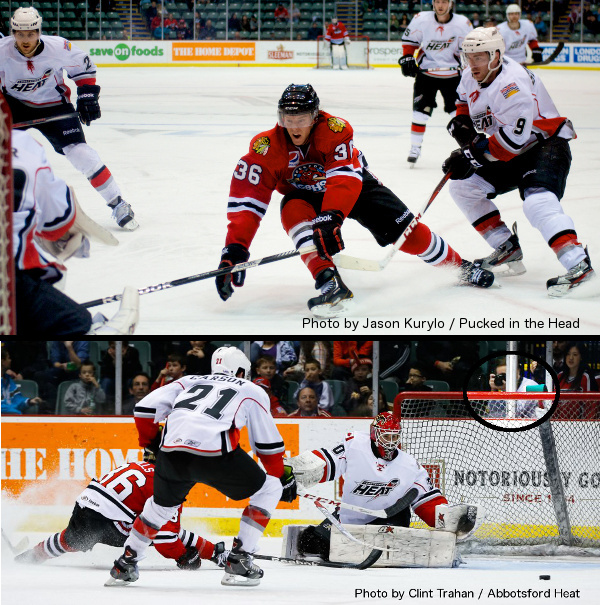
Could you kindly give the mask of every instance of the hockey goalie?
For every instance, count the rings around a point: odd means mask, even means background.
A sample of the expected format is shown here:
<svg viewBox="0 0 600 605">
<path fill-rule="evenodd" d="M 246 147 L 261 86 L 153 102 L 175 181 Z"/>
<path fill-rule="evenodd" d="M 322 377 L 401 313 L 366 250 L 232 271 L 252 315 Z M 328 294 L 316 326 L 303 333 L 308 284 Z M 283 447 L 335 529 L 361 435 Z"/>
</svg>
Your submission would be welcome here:
<svg viewBox="0 0 600 605">
<path fill-rule="evenodd" d="M 439 489 L 435 487 L 426 471 L 413 456 L 401 450 L 401 427 L 399 419 L 388 411 L 378 415 L 371 424 L 370 432 L 349 432 L 342 442 L 333 447 L 307 451 L 286 461 L 293 469 L 299 488 L 305 490 L 317 484 L 342 478 L 344 487 L 340 506 L 334 514 L 353 539 L 331 528 L 332 523 L 327 520 L 317 526 L 288 526 L 284 528 L 283 556 L 294 558 L 316 556 L 329 561 L 355 563 L 362 561 L 376 547 L 384 552 L 375 566 L 386 567 L 452 567 L 458 565 L 460 558 L 457 553 L 456 542 L 464 540 L 482 523 L 484 513 L 481 506 L 474 504 L 460 504 L 450 505 Z M 411 509 L 432 529 L 410 529 Z M 407 504 L 398 510 L 398 501 L 403 501 Z M 380 516 L 386 510 L 388 515 Z"/>
</svg>

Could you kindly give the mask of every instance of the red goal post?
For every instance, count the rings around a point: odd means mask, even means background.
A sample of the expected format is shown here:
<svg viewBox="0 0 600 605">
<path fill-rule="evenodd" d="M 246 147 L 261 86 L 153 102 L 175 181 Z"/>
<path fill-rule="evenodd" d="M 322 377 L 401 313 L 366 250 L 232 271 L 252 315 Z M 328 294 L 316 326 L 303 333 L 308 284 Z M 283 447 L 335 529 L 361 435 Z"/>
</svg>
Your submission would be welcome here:
<svg viewBox="0 0 600 605">
<path fill-rule="evenodd" d="M 15 286 L 15 274 L 13 254 L 12 218 L 13 204 L 13 188 L 11 134 L 12 124 L 11 113 L 4 96 L 0 93 L 0 240 L 0 335 L 16 334 Z"/>
<path fill-rule="evenodd" d="M 580 554 L 589 548 L 600 548 L 600 418 L 600 393 L 562 393 L 551 420 L 529 430 L 510 432 L 494 430 L 483 425 L 470 415 L 461 392 L 404 392 L 394 401 L 394 413 L 401 418 L 401 448 L 415 457 L 427 470 L 433 483 L 441 490 L 450 503 L 479 503 L 486 512 L 485 521 L 469 540 L 461 545 L 461 551 L 488 554 Z M 469 393 L 469 402 L 475 409 L 485 411 L 487 404 L 499 400 L 496 393 Z M 536 402 L 555 398 L 555 393 L 519 393 L 502 393 L 505 400 L 529 400 Z M 522 426 L 532 419 L 504 418 L 503 423 Z M 413 516 L 413 526 L 420 526 L 420 520 Z"/>
<path fill-rule="evenodd" d="M 370 66 L 370 37 L 360 35 L 358 36 L 350 36 L 350 44 L 345 45 L 348 67 L 351 68 L 368 69 Z M 319 36 L 317 40 L 316 68 L 332 68 L 330 44 L 326 42 L 324 36 Z"/>
</svg>

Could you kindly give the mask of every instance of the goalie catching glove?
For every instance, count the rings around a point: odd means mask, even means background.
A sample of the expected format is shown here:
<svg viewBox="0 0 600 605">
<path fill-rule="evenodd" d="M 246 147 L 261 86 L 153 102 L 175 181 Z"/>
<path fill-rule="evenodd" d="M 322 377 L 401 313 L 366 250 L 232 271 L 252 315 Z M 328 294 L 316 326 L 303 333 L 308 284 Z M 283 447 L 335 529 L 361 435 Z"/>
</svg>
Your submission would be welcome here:
<svg viewBox="0 0 600 605">
<path fill-rule="evenodd" d="M 285 464 L 290 466 L 293 470 L 300 489 L 307 489 L 320 482 L 326 465 L 323 459 L 318 456 L 311 451 L 306 451 L 295 457 L 284 460 Z"/>
<path fill-rule="evenodd" d="M 242 287 L 245 281 L 246 271 L 242 271 L 236 272 L 216 277 L 216 285 L 219 296 L 224 301 L 228 300 L 233 294 L 233 286 Z M 223 248 L 219 268 L 231 267 L 237 264 L 247 262 L 249 258 L 250 254 L 246 247 L 238 243 L 234 243 Z"/>
<path fill-rule="evenodd" d="M 91 122 L 101 117 L 101 112 L 99 102 L 100 86 L 87 84 L 86 85 L 82 85 L 77 88 L 78 97 L 77 100 L 77 111 L 79 114 L 82 122 L 87 126 L 89 126 Z"/>
</svg>

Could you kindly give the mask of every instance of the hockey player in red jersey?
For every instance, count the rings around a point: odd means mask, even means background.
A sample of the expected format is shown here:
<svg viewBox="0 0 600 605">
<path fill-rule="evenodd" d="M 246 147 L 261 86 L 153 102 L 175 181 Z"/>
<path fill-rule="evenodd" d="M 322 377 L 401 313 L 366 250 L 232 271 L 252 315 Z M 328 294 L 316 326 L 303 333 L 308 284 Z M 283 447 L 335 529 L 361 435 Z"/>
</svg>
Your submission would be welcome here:
<svg viewBox="0 0 600 605">
<path fill-rule="evenodd" d="M 257 550 L 257 545 L 279 501 L 291 502 L 297 497 L 294 473 L 284 473 L 283 458 L 285 445 L 271 415 L 269 397 L 261 387 L 249 381 L 251 363 L 240 350 L 234 347 L 220 347 L 212 355 L 212 374 L 201 376 L 185 376 L 152 392 L 136 405 L 134 414 L 141 447 L 147 447 L 159 437 L 159 422 L 166 419 L 156 463 L 154 494 L 147 500 L 141 513 L 135 520 L 123 554 L 115 563 L 106 585 L 125 584 L 139 579 L 137 564 L 143 558 L 145 550 L 179 508 L 194 485 L 199 482 L 213 487 L 232 500 L 251 499 L 242 514 L 240 529 L 225 563 L 225 574 L 221 581 L 223 585 L 258 585 L 264 572 L 253 563 L 251 554 Z M 266 472 L 239 446 L 240 431 L 246 425 L 251 447 L 261 460 Z"/>
<path fill-rule="evenodd" d="M 45 118 L 50 120 L 29 126 L 40 131 L 52 145 L 56 152 L 66 157 L 76 169 L 84 175 L 112 210 L 112 214 L 119 227 L 128 230 L 136 229 L 138 225 L 131 206 L 122 199 L 120 188 L 96 151 L 87 144 L 82 127 L 101 117 L 99 101 L 100 86 L 96 84 L 96 67 L 87 54 L 62 37 L 42 35 L 42 17 L 34 7 L 21 7 L 16 10 L 10 22 L 12 35 L 0 40 L 0 83 L 12 113 L 13 123 L 25 122 Z M 63 80 L 63 69 L 77 86 L 77 115 L 70 101 L 70 90 Z M 58 121 L 50 119 L 58 116 L 66 116 Z"/>
<path fill-rule="evenodd" d="M 330 448 L 322 448 L 305 452 L 287 462 L 293 467 L 300 488 L 309 488 L 316 484 L 343 478 L 344 484 L 341 502 L 363 508 L 384 509 L 394 505 L 414 487 L 416 494 L 408 506 L 392 517 L 383 519 L 377 516 L 341 507 L 338 514 L 341 523 L 351 525 L 388 525 L 406 527 L 410 526 L 411 508 L 429 527 L 436 527 L 436 506 L 449 504 L 438 487 L 434 486 L 427 472 L 413 456 L 401 450 L 401 427 L 399 419 L 390 412 L 383 412 L 373 420 L 369 432 L 349 432 L 343 441 Z M 329 553 L 329 524 L 325 523 L 316 527 L 310 526 L 298 536 L 298 553 L 303 554 L 318 554 L 327 560 Z"/>
<path fill-rule="evenodd" d="M 479 27 L 469 34 L 463 43 L 463 60 L 466 66 L 458 90 L 457 116 L 448 123 L 448 129 L 461 148 L 453 152 L 443 165 L 444 172 L 451 171 L 450 194 L 471 224 L 494 250 L 490 255 L 475 262 L 483 268 L 501 271 L 508 275 L 524 274 L 523 254 L 514 225 L 512 233 L 501 218 L 499 210 L 493 200 L 496 196 L 518 189 L 523 201 L 523 210 L 528 220 L 541 234 L 568 273 L 547 280 L 548 295 L 555 297 L 563 296 L 592 277 L 593 271 L 587 250 L 579 242 L 573 221 L 562 209 L 560 201 L 564 194 L 571 161 L 569 140 L 576 137 L 571 120 L 561 116 L 539 77 L 504 55 L 505 42 L 497 28 Z"/>
<path fill-rule="evenodd" d="M 317 251 L 302 254 L 302 259 L 315 280 L 315 288 L 322 293 L 308 301 L 308 307 L 315 316 L 330 317 L 342 312 L 353 296 L 336 269 L 333 256 L 344 249 L 341 228 L 345 218 L 352 218 L 368 229 L 381 247 L 393 244 L 415 218 L 405 204 L 372 173 L 363 155 L 354 145 L 352 126 L 346 121 L 320 110 L 318 97 L 312 85 L 292 85 L 287 87 L 279 101 L 278 123 L 273 129 L 259 134 L 252 139 L 248 153 L 239 160 L 231 182 L 228 209 L 229 226 L 219 268 L 228 267 L 248 260 L 250 246 L 275 190 L 284 196 L 281 205 L 281 222 L 297 249 L 314 243 Z M 421 259 L 430 265 L 456 267 L 461 283 L 490 287 L 494 276 L 489 272 L 480 272 L 423 223 L 419 222 L 400 249 Z M 246 279 L 244 271 L 215 278 L 218 294 L 225 302 L 233 293 L 233 285 L 241 287 Z"/>
<path fill-rule="evenodd" d="M 324 40 L 324 43 L 329 45 L 329 49 L 331 54 L 332 69 L 348 69 L 347 59 L 346 46 L 350 44 L 350 40 L 348 32 L 344 24 L 334 17 L 328 26 Z"/>
<path fill-rule="evenodd" d="M 147 499 L 152 496 L 154 483 L 154 464 L 147 462 L 131 462 L 109 472 L 99 479 L 94 479 L 78 497 L 67 528 L 45 539 L 33 548 L 18 555 L 15 560 L 22 563 L 41 563 L 68 553 L 89 551 L 98 543 L 118 547 L 123 547 L 136 517 L 142 510 Z M 213 544 L 200 536 L 181 528 L 181 505 L 153 539 L 154 546 L 163 557 L 175 560 L 180 569 L 194 570 L 200 567 L 201 559 L 208 559 L 220 566 L 224 566 L 224 543 Z"/>
</svg>

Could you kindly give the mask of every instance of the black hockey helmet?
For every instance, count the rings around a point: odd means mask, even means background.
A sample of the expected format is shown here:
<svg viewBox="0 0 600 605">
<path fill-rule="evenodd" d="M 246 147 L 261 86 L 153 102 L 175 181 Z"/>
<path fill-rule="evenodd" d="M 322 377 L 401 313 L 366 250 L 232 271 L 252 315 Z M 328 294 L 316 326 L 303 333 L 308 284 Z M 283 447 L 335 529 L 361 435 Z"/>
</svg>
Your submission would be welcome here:
<svg viewBox="0 0 600 605">
<path fill-rule="evenodd" d="M 319 107 L 319 99 L 312 85 L 308 84 L 300 84 L 302 85 L 291 84 L 284 91 L 278 103 L 278 122 L 280 126 L 284 126 L 283 118 L 286 115 L 292 116 L 306 113 L 310 113 L 313 121 L 318 117 Z"/>
</svg>

